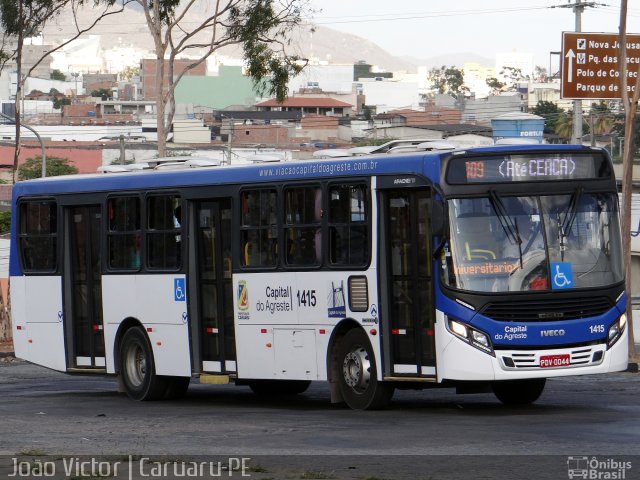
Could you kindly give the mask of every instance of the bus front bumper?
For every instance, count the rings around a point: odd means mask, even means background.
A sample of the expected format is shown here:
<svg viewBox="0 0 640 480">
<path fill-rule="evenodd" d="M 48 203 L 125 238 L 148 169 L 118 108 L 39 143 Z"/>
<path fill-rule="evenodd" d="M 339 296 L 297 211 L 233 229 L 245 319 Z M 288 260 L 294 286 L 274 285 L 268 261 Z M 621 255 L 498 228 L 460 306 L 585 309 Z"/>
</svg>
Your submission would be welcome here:
<svg viewBox="0 0 640 480">
<path fill-rule="evenodd" d="M 439 312 L 436 323 L 437 375 L 439 383 L 444 380 L 475 381 L 492 381 L 534 378 L 546 378 L 575 375 L 600 374 L 626 370 L 628 366 L 628 327 L 609 349 L 605 343 L 579 346 L 543 349 L 537 348 L 512 350 L 508 349 L 497 349 L 491 354 L 477 348 L 454 335 L 445 327 L 446 317 Z"/>
</svg>

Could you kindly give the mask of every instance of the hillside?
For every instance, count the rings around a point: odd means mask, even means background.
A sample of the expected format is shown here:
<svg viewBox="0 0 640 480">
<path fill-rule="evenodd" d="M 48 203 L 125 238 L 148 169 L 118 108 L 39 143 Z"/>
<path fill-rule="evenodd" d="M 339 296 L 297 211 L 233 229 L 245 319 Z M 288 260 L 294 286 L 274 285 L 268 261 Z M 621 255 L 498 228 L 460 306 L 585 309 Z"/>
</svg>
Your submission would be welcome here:
<svg viewBox="0 0 640 480">
<path fill-rule="evenodd" d="M 415 71 L 417 65 L 438 66 L 443 64 L 452 65 L 461 65 L 464 61 L 450 57 L 446 59 L 441 58 L 432 60 L 395 57 L 374 43 L 360 37 L 322 26 L 317 28 L 312 33 L 310 26 L 298 28 L 292 35 L 295 52 L 305 58 L 313 58 L 334 63 L 351 63 L 363 61 L 389 71 Z M 133 9 L 127 9 L 125 22 L 121 14 L 112 16 L 98 24 L 89 34 L 100 35 L 102 48 L 106 50 L 116 46 L 132 46 L 152 52 L 153 48 L 153 41 L 147 30 L 143 12 Z M 65 12 L 47 25 L 43 32 L 46 42 L 58 42 L 68 37 L 73 30 L 73 15 L 69 12 Z M 93 8 L 86 8 L 79 13 L 79 25 L 87 25 L 95 15 Z M 230 47 L 221 50 L 220 54 L 241 58 L 241 50 Z M 197 17 L 193 14 L 185 21 L 196 23 Z"/>
</svg>

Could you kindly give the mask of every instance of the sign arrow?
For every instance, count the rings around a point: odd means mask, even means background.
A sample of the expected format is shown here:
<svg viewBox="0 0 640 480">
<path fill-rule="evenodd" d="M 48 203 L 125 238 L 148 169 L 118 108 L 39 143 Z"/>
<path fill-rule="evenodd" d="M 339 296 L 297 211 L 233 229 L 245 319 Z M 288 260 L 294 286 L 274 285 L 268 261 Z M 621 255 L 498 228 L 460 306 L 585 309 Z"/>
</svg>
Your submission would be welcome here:
<svg viewBox="0 0 640 480">
<path fill-rule="evenodd" d="M 568 58 L 568 75 L 567 82 L 572 84 L 573 80 L 573 59 L 575 58 L 575 54 L 571 48 L 566 54 L 566 58 Z"/>
</svg>

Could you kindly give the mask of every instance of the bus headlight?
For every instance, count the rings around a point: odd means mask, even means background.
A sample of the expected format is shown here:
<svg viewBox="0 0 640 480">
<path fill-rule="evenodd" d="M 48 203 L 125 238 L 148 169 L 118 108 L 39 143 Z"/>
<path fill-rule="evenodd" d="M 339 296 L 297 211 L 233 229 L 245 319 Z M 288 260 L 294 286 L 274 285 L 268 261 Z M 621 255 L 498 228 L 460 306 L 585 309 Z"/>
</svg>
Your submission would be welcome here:
<svg viewBox="0 0 640 480">
<path fill-rule="evenodd" d="M 626 313 L 623 313 L 616 322 L 611 325 L 608 332 L 608 347 L 611 347 L 622 335 L 626 326 L 627 320 Z"/>
<path fill-rule="evenodd" d="M 493 349 L 490 341 L 488 335 L 468 325 L 462 323 L 455 320 L 449 319 L 448 326 L 449 331 L 459 338 L 478 349 L 490 354 L 493 355 Z"/>
</svg>

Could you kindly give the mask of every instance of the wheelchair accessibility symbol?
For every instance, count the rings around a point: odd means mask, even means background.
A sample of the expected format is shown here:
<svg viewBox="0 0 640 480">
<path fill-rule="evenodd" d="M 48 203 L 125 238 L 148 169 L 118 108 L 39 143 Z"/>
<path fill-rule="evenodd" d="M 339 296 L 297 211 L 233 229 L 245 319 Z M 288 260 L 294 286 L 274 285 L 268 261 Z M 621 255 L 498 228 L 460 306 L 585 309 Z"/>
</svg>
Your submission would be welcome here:
<svg viewBox="0 0 640 480">
<path fill-rule="evenodd" d="M 552 289 L 563 289 L 572 288 L 573 282 L 573 274 L 572 270 L 571 263 L 565 262 L 551 262 L 552 274 Z"/>
<path fill-rule="evenodd" d="M 186 284 L 184 278 L 174 278 L 174 301 L 178 302 L 179 301 L 186 301 Z"/>
</svg>

